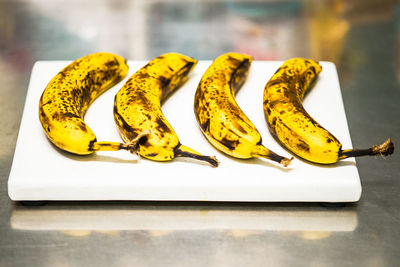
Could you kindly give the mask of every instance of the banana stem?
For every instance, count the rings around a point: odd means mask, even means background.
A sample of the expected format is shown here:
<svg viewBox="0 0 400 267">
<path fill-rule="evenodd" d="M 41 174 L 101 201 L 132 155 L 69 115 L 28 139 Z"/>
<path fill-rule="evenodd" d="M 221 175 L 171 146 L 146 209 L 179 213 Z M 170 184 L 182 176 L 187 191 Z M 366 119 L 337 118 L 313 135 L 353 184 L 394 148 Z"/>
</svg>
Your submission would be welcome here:
<svg viewBox="0 0 400 267">
<path fill-rule="evenodd" d="M 136 152 L 138 149 L 138 145 L 137 143 L 133 143 L 127 144 L 116 142 L 110 142 L 107 141 L 103 142 L 94 142 L 91 149 L 93 151 L 116 151 L 121 150 L 121 149 L 130 151 L 132 153 L 136 153 Z"/>
<path fill-rule="evenodd" d="M 207 162 L 213 166 L 216 167 L 218 167 L 219 163 L 215 156 L 207 156 L 199 154 L 199 153 L 192 149 L 183 145 L 179 144 L 174 150 L 174 153 L 175 157 L 185 157 L 192 158 L 198 160 Z"/>
<path fill-rule="evenodd" d="M 255 151 L 254 156 L 258 157 L 262 157 L 279 163 L 283 165 L 285 167 L 287 167 L 293 159 L 293 157 L 289 159 L 285 157 L 279 155 L 272 151 L 261 145 L 260 144 L 257 148 L 256 153 Z"/>
<path fill-rule="evenodd" d="M 138 154 L 139 148 L 139 142 L 141 138 L 145 137 L 151 133 L 149 131 L 145 131 L 139 134 L 138 134 L 136 138 L 132 140 L 128 143 L 111 142 L 107 141 L 103 142 L 95 142 L 91 143 L 91 150 L 94 151 L 116 151 L 121 150 L 121 149 L 130 151 L 131 153 Z"/>
<path fill-rule="evenodd" d="M 339 159 L 343 159 L 351 157 L 370 156 L 378 155 L 381 156 L 386 156 L 391 155 L 394 151 L 394 145 L 391 140 L 390 138 L 387 140 L 382 144 L 380 145 L 374 145 L 370 148 L 366 149 L 353 149 L 343 150 L 339 151 Z"/>
</svg>

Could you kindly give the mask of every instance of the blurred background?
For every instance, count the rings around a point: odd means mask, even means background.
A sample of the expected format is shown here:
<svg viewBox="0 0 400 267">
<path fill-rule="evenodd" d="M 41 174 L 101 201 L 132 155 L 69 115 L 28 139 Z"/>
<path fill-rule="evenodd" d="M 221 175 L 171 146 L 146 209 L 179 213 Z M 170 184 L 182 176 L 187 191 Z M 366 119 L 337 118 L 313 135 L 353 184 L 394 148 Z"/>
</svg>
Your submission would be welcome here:
<svg viewBox="0 0 400 267">
<path fill-rule="evenodd" d="M 141 266 L 155 265 L 161 266 L 160 259 L 165 257 L 172 266 L 237 265 L 264 266 L 266 262 L 278 267 L 297 262 L 304 266 L 396 266 L 400 261 L 400 233 L 398 225 L 400 218 L 399 183 L 400 163 L 398 153 L 386 160 L 370 158 L 356 159 L 363 186 L 363 195 L 359 203 L 334 212 L 334 218 L 328 221 L 327 229 L 316 231 L 298 229 L 294 231 L 266 229 L 251 232 L 191 231 L 165 232 L 120 231 L 90 230 L 78 232 L 40 227 L 40 219 L 55 210 L 61 211 L 54 218 L 65 215 L 72 210 L 92 210 L 94 206 L 54 204 L 32 219 L 32 214 L 19 204 L 11 202 L 7 194 L 7 183 L 32 66 L 36 60 L 72 60 L 93 52 L 102 51 L 114 52 L 132 60 L 146 60 L 167 52 L 179 52 L 201 60 L 211 60 L 222 53 L 230 51 L 248 53 L 258 60 L 283 60 L 293 57 L 306 57 L 336 63 L 348 121 L 354 147 L 364 147 L 391 137 L 396 145 L 400 142 L 400 2 L 393 0 L 350 0 L 256 1 L 166 0 L 162 1 L 88 0 L 0 0 L 0 240 L 0 266 L 69 266 L 90 265 L 88 258 L 93 253 L 98 256 L 94 261 L 99 265 L 123 265 L 134 260 Z M 239 210 L 252 210 L 256 212 L 281 212 L 290 217 L 300 210 L 313 218 L 326 218 L 318 212 L 324 209 L 316 205 L 268 205 L 262 206 L 242 206 Z M 103 203 L 104 210 L 94 209 L 94 218 L 103 220 L 109 211 L 122 207 Z M 341 218 L 348 218 L 343 231 L 331 233 L 328 227 Z M 34 225 L 39 224 L 34 230 L 21 227 L 21 218 Z M 149 206 L 143 208 L 169 211 L 176 208 L 167 205 L 159 207 Z M 237 207 L 216 205 L 206 209 L 237 210 Z M 181 248 L 185 262 L 179 263 L 174 256 Z M 183 209 L 201 211 L 204 207 L 196 204 Z M 112 245 L 117 239 L 119 252 L 125 252 L 124 257 L 117 257 L 118 252 Z M 82 218 L 79 212 L 72 214 L 78 224 Z M 141 209 L 143 204 L 131 204 L 128 208 Z M 64 264 L 70 256 L 74 264 Z M 99 243 L 106 242 L 105 248 L 98 248 Z M 239 257 L 241 251 L 247 253 L 246 257 Z M 315 252 L 319 255 L 318 259 L 311 257 Z M 199 255 L 204 260 L 195 262 Z M 130 250 L 137 252 L 128 256 Z M 128 209 L 125 203 L 121 210 Z"/>
</svg>

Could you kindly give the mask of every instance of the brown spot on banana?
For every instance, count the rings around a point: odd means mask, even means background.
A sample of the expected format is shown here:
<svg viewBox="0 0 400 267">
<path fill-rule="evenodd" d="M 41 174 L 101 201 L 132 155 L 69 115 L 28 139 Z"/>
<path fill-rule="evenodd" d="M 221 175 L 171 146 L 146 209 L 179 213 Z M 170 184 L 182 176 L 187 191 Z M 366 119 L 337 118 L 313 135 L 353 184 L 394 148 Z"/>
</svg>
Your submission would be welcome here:
<svg viewBox="0 0 400 267">
<path fill-rule="evenodd" d="M 155 120 L 156 126 L 157 124 L 156 128 L 160 133 L 161 136 L 162 134 L 163 133 L 170 133 L 171 131 L 171 130 L 170 126 L 166 124 L 162 118 L 157 117 Z M 148 119 L 148 117 L 152 118 L 150 117 L 152 116 L 146 116 L 148 114 L 145 114 L 145 115 Z"/>
<path fill-rule="evenodd" d="M 61 115 L 57 112 L 56 111 L 53 115 L 53 118 L 56 119 L 60 118 L 62 115 L 62 117 L 73 118 L 82 118 L 76 114 L 75 114 L 71 112 L 67 112 Z"/>
<path fill-rule="evenodd" d="M 239 144 L 239 140 L 230 140 L 225 137 L 222 137 L 220 141 L 220 143 L 228 149 L 232 151 L 236 149 Z"/>
<path fill-rule="evenodd" d="M 298 143 L 296 145 L 299 150 L 303 150 L 307 152 L 311 151 L 310 150 L 310 147 L 306 142 L 299 140 L 298 139 Z M 328 150 L 326 151 L 330 151 L 332 150 Z"/>
</svg>

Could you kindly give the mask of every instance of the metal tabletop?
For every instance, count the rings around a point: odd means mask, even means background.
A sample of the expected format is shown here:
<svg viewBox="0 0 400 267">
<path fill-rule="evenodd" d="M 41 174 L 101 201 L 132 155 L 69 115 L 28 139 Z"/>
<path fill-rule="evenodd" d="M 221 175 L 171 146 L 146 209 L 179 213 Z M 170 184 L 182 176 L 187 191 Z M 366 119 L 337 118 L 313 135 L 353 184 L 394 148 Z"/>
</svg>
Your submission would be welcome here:
<svg viewBox="0 0 400 267">
<path fill-rule="evenodd" d="M 398 151 L 388 158 L 365 157 L 356 159 L 363 190 L 361 201 L 341 207 L 329 207 L 314 203 L 220 203 L 198 202 L 52 202 L 39 206 L 28 206 L 9 200 L 7 185 L 31 71 L 34 62 L 38 60 L 72 60 L 93 52 L 102 51 L 114 52 L 132 60 L 147 60 L 166 52 L 174 51 L 186 54 L 200 60 L 211 60 L 224 52 L 233 51 L 251 54 L 256 60 L 282 60 L 292 57 L 304 57 L 334 62 L 337 68 L 350 131 L 354 147 L 368 147 L 391 137 L 396 146 L 400 141 L 400 4 L 391 0 L 328 1 L 202 1 L 198 0 L 140 1 L 88 1 L 0 0 L 0 258 L 0 266 L 266 266 L 398 266 L 400 262 L 400 164 Z"/>
</svg>

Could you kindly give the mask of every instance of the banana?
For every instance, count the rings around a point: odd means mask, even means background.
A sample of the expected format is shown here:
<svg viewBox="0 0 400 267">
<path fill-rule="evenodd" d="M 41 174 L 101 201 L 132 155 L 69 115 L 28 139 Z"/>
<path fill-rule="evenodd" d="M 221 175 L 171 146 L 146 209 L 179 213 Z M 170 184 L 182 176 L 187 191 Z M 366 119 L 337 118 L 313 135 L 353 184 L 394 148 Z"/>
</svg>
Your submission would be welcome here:
<svg viewBox="0 0 400 267">
<path fill-rule="evenodd" d="M 85 113 L 91 104 L 97 97 L 117 83 L 125 77 L 128 71 L 128 66 L 124 58 L 110 53 L 94 53 L 76 60 L 62 70 L 49 82 L 41 96 L 39 103 L 39 118 L 44 131 L 50 141 L 60 149 L 76 154 L 83 155 L 90 154 L 96 151 L 106 150 L 111 151 L 122 149 L 130 150 L 129 146 L 115 142 L 98 142 L 94 133 L 83 120 Z"/>
<path fill-rule="evenodd" d="M 262 145 L 261 136 L 255 126 L 247 117 L 237 104 L 234 95 L 240 88 L 247 78 L 252 59 L 250 56 L 231 52 L 222 55 L 215 59 L 203 75 L 201 79 L 195 94 L 194 109 L 196 119 L 204 135 L 213 146 L 219 150 L 233 157 L 243 159 L 258 157 L 263 157 L 280 163 L 286 166 L 292 161 L 273 152 Z"/>
<path fill-rule="evenodd" d="M 119 130 L 121 137 L 125 143 L 132 145 L 136 145 L 136 150 L 139 155 L 145 158 L 156 161 L 169 161 L 176 157 L 188 157 L 205 161 L 214 166 L 218 166 L 218 162 L 215 157 L 204 156 L 190 148 L 181 144 L 177 135 L 163 114 L 161 108 L 161 102 L 165 99 L 185 82 L 197 63 L 197 61 L 186 56 L 176 53 L 168 53 L 155 58 L 142 68 L 132 75 L 116 95 L 114 102 L 114 118 Z"/>
<path fill-rule="evenodd" d="M 367 149 L 352 149 L 342 150 L 342 146 L 338 139 L 325 129 L 310 116 L 303 107 L 302 100 L 305 93 L 322 69 L 319 63 L 310 59 L 298 58 L 295 58 L 285 61 L 266 84 L 263 95 L 263 107 L 269 130 L 274 137 L 285 147 L 299 157 L 314 163 L 327 164 L 332 164 L 349 157 L 354 157 L 368 155 L 379 155 L 386 156 L 392 154 L 394 150 L 394 146 L 390 139 L 379 146 L 375 145 Z"/>
</svg>

